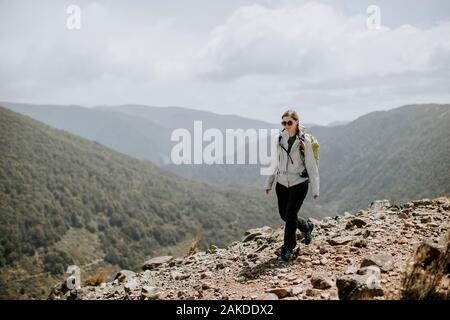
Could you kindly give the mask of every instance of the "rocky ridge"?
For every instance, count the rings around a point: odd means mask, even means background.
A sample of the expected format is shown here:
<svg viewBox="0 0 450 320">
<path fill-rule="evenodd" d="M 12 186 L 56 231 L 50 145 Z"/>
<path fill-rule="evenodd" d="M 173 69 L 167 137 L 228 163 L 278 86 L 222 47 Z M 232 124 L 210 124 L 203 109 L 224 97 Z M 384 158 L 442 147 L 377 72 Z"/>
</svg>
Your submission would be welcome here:
<svg viewBox="0 0 450 320">
<path fill-rule="evenodd" d="M 386 200 L 373 201 L 368 208 L 338 216 L 313 221 L 315 225 L 313 242 L 308 246 L 301 243 L 302 235 L 297 231 L 298 244 L 294 259 L 286 263 L 277 261 L 276 254 L 282 244 L 283 228 L 275 229 L 264 227 L 248 230 L 241 241 L 234 242 L 223 249 L 211 244 L 208 250 L 192 253 L 184 257 L 163 256 L 150 259 L 144 263 L 142 272 L 122 270 L 109 282 L 68 290 L 64 283 L 55 285 L 48 299 L 144 299 L 237 299 L 260 300 L 283 299 L 287 300 L 308 299 L 398 299 L 407 297 L 426 298 L 418 286 L 417 279 L 423 279 L 432 294 L 449 299 L 450 197 L 441 197 L 432 200 L 424 199 L 401 204 L 392 204 Z M 417 261 L 418 253 L 422 253 L 423 261 Z M 411 284 L 411 277 L 417 280 Z"/>
</svg>

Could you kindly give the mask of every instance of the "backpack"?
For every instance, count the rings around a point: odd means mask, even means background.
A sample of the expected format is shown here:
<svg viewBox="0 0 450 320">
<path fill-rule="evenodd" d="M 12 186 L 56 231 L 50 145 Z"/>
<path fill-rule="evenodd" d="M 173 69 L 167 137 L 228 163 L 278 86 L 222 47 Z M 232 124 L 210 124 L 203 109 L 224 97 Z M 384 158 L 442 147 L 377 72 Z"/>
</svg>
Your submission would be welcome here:
<svg viewBox="0 0 450 320">
<path fill-rule="evenodd" d="M 303 177 L 307 177 L 308 175 L 306 168 L 304 151 L 305 149 L 305 141 L 307 137 L 311 142 L 312 147 L 315 160 L 318 168 L 319 168 L 319 143 L 316 137 L 309 133 L 302 133 L 298 138 L 302 141 L 299 145 L 300 157 L 302 159 L 305 169 L 305 171 L 300 175 Z M 281 145 L 281 134 L 279 137 L 279 144 L 287 153 L 287 150 L 282 146 Z M 288 152 L 289 158 L 290 156 Z M 291 161 L 292 163 L 292 159 L 291 157 Z M 285 130 L 284 128 L 283 131 Z"/>
<path fill-rule="evenodd" d="M 318 168 L 319 168 L 319 143 L 316 137 L 309 133 L 305 133 L 302 137 L 307 136 L 311 142 L 312 147 L 315 160 Z M 304 160 L 304 142 L 302 143 L 300 147 L 301 150 L 300 150 L 302 157 L 303 162 Z M 302 141 L 304 141 L 305 138 L 304 137 Z M 303 150 L 303 154 L 302 152 Z"/>
</svg>

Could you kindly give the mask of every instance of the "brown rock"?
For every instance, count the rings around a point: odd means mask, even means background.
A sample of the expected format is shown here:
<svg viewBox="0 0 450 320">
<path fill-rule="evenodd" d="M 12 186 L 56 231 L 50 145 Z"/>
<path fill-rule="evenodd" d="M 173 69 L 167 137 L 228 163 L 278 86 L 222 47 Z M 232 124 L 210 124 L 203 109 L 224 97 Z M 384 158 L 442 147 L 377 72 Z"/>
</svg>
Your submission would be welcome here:
<svg viewBox="0 0 450 320">
<path fill-rule="evenodd" d="M 406 219 L 410 217 L 404 212 L 400 212 L 398 216 L 400 219 Z"/>
<path fill-rule="evenodd" d="M 394 262 L 393 258 L 390 254 L 386 253 L 381 253 L 377 254 L 371 255 L 363 259 L 361 263 L 361 267 L 369 266 L 373 265 L 378 266 L 381 270 L 386 272 L 387 271 L 392 270 L 394 266 Z"/>
<path fill-rule="evenodd" d="M 313 287 L 313 288 L 318 289 L 324 290 L 328 289 L 332 287 L 334 283 L 325 275 L 320 273 L 315 273 L 317 274 L 313 274 L 310 280 Z"/>
<path fill-rule="evenodd" d="M 292 294 L 292 288 L 274 288 L 276 289 L 271 289 L 266 292 L 271 293 L 278 295 L 276 296 L 281 299 L 285 297 L 293 295 Z"/>
<path fill-rule="evenodd" d="M 356 274 L 352 275 L 346 275 L 341 277 L 337 279 L 336 284 L 338 288 L 338 293 L 339 299 L 344 300 L 365 300 L 384 295 L 384 293 L 379 284 L 378 279 L 371 275 L 361 275 Z"/>
<path fill-rule="evenodd" d="M 171 256 L 160 256 L 151 259 L 145 262 L 142 268 L 144 269 L 142 270 L 150 270 L 159 267 L 159 266 L 172 260 L 174 258 Z"/>
<path fill-rule="evenodd" d="M 345 228 L 348 229 L 350 229 L 354 227 L 360 228 L 368 224 L 367 223 L 365 220 L 364 220 L 360 218 L 353 218 L 347 223 Z"/>
<path fill-rule="evenodd" d="M 353 239 L 353 237 L 349 236 L 345 236 L 341 237 L 338 237 L 330 239 L 327 239 L 328 243 L 333 246 L 337 246 L 344 245 L 350 243 Z"/>
</svg>

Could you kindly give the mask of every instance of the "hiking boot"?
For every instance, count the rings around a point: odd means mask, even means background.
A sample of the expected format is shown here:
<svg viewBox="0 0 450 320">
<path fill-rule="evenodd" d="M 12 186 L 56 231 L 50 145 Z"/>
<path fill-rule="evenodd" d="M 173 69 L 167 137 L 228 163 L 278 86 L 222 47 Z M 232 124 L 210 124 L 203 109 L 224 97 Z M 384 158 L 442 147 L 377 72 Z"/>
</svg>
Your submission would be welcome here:
<svg viewBox="0 0 450 320">
<path fill-rule="evenodd" d="M 308 219 L 307 223 L 308 227 L 308 228 L 306 232 L 304 232 L 304 241 L 305 245 L 309 245 L 311 243 L 312 239 L 312 232 L 314 228 L 314 224 Z"/>
<path fill-rule="evenodd" d="M 285 247 L 283 247 L 280 255 L 277 259 L 279 261 L 287 262 L 291 260 L 293 256 L 292 251 L 288 249 Z"/>
</svg>

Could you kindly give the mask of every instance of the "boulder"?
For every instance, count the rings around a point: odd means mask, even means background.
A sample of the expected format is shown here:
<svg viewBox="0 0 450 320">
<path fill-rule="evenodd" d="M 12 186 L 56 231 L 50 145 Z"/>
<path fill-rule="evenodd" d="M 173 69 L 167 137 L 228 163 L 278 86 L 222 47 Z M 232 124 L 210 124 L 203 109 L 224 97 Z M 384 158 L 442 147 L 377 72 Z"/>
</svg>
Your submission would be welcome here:
<svg viewBox="0 0 450 320">
<path fill-rule="evenodd" d="M 390 254 L 386 253 L 380 253 L 378 254 L 374 254 L 364 258 L 362 262 L 361 263 L 361 267 L 371 266 L 373 265 L 378 266 L 381 270 L 385 272 L 393 269 L 394 267 L 394 262 L 393 258 Z"/>
<path fill-rule="evenodd" d="M 406 265 L 406 269 L 402 280 L 401 299 L 411 300 L 424 299 L 433 299 L 446 300 L 450 299 L 450 230 L 444 238 L 443 236 L 441 243 L 437 244 L 426 242 L 420 244 Z"/>
<path fill-rule="evenodd" d="M 141 290 L 141 299 L 144 300 L 154 300 L 159 298 L 161 293 L 159 288 L 152 286 L 143 286 Z"/>
<path fill-rule="evenodd" d="M 118 281 L 118 283 L 122 283 L 129 280 L 131 278 L 135 276 L 136 274 L 135 272 L 128 270 L 121 270 L 121 271 L 117 273 L 114 279 Z"/>
<path fill-rule="evenodd" d="M 376 200 L 372 202 L 369 206 L 369 210 L 370 209 L 374 211 L 377 211 L 390 207 L 391 205 L 390 201 L 385 199 L 386 200 Z"/>
<path fill-rule="evenodd" d="M 329 239 L 327 239 L 327 241 L 330 245 L 334 246 L 338 246 L 343 245 L 350 243 L 353 239 L 353 237 L 351 236 L 344 236 L 342 237 L 337 237 Z"/>
<path fill-rule="evenodd" d="M 345 229 L 350 229 L 354 227 L 360 228 L 368 224 L 367 223 L 365 220 L 364 220 L 360 218 L 354 218 L 347 222 Z"/>
<path fill-rule="evenodd" d="M 257 296 L 256 300 L 277 300 L 279 299 L 277 295 L 274 293 L 263 293 L 265 294 L 261 294 Z"/>
<path fill-rule="evenodd" d="M 325 290 L 330 288 L 335 284 L 325 275 L 320 273 L 316 273 L 312 275 L 310 280 L 313 287 L 313 288 L 318 289 Z"/>
<path fill-rule="evenodd" d="M 145 262 L 142 268 L 143 268 L 144 272 L 146 270 L 150 270 L 158 267 L 163 264 L 170 262 L 173 258 L 172 256 L 158 256 L 160 257 L 155 257 Z"/>
<path fill-rule="evenodd" d="M 413 205 L 417 207 L 420 206 L 424 206 L 433 204 L 432 203 L 432 201 L 430 199 L 426 198 L 418 200 L 415 201 L 412 201 Z"/>
<path fill-rule="evenodd" d="M 293 292 L 292 288 L 277 288 L 273 289 L 267 290 L 267 293 L 272 293 L 274 294 L 280 299 L 284 298 L 288 296 L 292 296 Z"/>
<path fill-rule="evenodd" d="M 271 227 L 266 226 L 259 228 L 255 228 L 247 230 L 244 235 L 245 236 L 242 242 L 245 242 L 250 241 L 254 239 L 258 236 L 269 236 L 273 234 L 273 230 Z"/>
<path fill-rule="evenodd" d="M 356 274 L 350 275 L 346 275 L 339 277 L 336 281 L 336 285 L 338 289 L 338 295 L 339 299 L 344 300 L 366 300 L 371 299 L 374 297 L 381 296 L 385 295 L 380 285 L 380 280 L 374 275 L 369 272 L 363 275 Z"/>
</svg>

